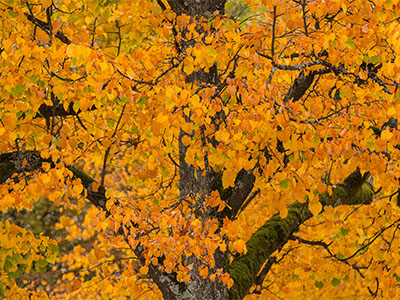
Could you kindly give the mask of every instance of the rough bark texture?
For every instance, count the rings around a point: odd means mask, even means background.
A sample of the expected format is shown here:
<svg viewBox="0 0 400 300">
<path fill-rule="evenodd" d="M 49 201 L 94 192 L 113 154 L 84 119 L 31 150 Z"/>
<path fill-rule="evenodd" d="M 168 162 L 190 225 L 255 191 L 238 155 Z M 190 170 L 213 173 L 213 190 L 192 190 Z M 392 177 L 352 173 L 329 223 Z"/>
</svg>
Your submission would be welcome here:
<svg viewBox="0 0 400 300">
<path fill-rule="evenodd" d="M 217 11 L 221 14 L 224 14 L 224 8 L 226 0 L 167 0 L 171 8 L 177 15 L 184 14 L 197 17 L 201 16 L 206 17 L 211 17 L 214 12 Z"/>
<path fill-rule="evenodd" d="M 195 196 L 194 210 L 197 217 L 201 217 L 204 212 L 199 208 L 204 207 L 204 202 L 212 190 L 216 190 L 215 181 L 219 175 L 207 166 L 206 160 L 204 169 L 195 169 L 192 165 L 188 165 L 185 159 L 188 147 L 183 144 L 182 139 L 187 133 L 181 132 L 179 138 L 179 159 L 180 179 L 179 188 L 181 197 L 186 197 Z M 186 259 L 188 264 L 194 263 L 191 279 L 187 286 L 184 293 L 177 294 L 178 299 L 228 299 L 228 290 L 226 286 L 218 281 L 214 282 L 208 279 L 202 279 L 197 270 L 201 263 L 199 258 L 191 257 Z M 170 7 L 177 15 L 184 14 L 194 16 L 193 21 L 200 17 L 210 18 L 215 11 L 223 15 L 226 0 L 168 0 Z M 187 75 L 186 82 L 204 82 L 210 84 L 216 83 L 218 76 L 218 72 L 216 64 L 207 71 L 201 70 Z M 222 253 L 217 253 L 214 255 L 215 261 L 215 267 L 209 271 L 214 272 L 219 268 L 224 268 L 226 265 L 226 256 Z M 190 116 L 187 116 L 187 122 L 190 122 Z"/>
<path fill-rule="evenodd" d="M 284 220 L 278 215 L 274 216 L 255 232 L 246 244 L 248 251 L 245 255 L 234 259 L 227 269 L 234 280 L 234 284 L 229 293 L 229 299 L 242 299 L 249 291 L 262 267 L 273 252 L 282 248 L 292 234 L 298 230 L 300 225 L 313 216 L 308 208 L 307 203 L 297 202 L 288 207 L 288 215 Z M 218 282 L 213 282 L 207 279 L 202 281 L 197 273 L 188 285 L 177 282 L 173 275 L 160 271 L 157 266 L 150 265 L 149 275 L 160 289 L 165 299 L 228 299 L 228 292 L 226 286 Z M 358 169 L 345 179 L 343 184 L 337 184 L 331 196 L 324 194 L 320 194 L 320 200 L 323 205 L 346 205 L 367 204 L 371 203 L 374 193 L 371 186 L 367 181 L 369 173 L 362 175 Z M 42 162 L 46 162 L 34 151 L 14 152 L 0 154 L 0 184 L 4 183 L 15 174 L 40 170 Z M 73 167 L 69 167 L 76 178 L 80 178 L 83 185 L 87 191 L 87 197 L 93 204 L 107 213 L 105 205 L 107 201 L 104 188 L 100 187 L 97 192 L 92 191 L 91 184 L 96 181 L 85 173 Z M 144 260 L 140 245 L 133 250 L 140 261 Z M 216 262 L 224 262 L 225 257 L 223 253 L 216 253 Z M 21 162 L 25 157 L 28 162 L 25 167 L 21 167 Z M 192 257 L 188 260 L 196 265 L 198 260 Z M 126 238 L 121 228 L 118 233 Z"/>
<path fill-rule="evenodd" d="M 162 293 L 165 299 L 208 299 L 212 300 L 223 299 L 242 299 L 249 291 L 262 267 L 274 251 L 281 249 L 292 234 L 298 230 L 300 225 L 312 216 L 306 203 L 297 202 L 288 207 L 288 215 L 284 220 L 278 215 L 274 216 L 255 232 L 246 244 L 248 251 L 245 255 L 235 258 L 228 267 L 225 253 L 215 253 L 216 268 L 225 267 L 235 282 L 229 292 L 224 284 L 203 279 L 195 273 L 189 284 L 179 283 L 173 275 L 160 271 L 157 266 L 149 265 L 149 275 Z M 179 151 L 180 181 L 179 186 L 182 198 L 192 195 L 201 195 L 199 201 L 204 201 L 206 195 L 215 190 L 219 190 L 222 199 L 232 208 L 223 212 L 229 218 L 234 219 L 248 198 L 253 189 L 255 178 L 253 172 L 242 170 L 238 173 L 235 182 L 235 186 L 227 189 L 222 189 L 221 175 L 208 168 L 204 170 L 197 170 L 192 166 L 187 164 L 185 160 L 187 148 L 181 141 L 186 133 L 182 132 L 180 136 Z M 336 185 L 332 195 L 324 194 L 320 195 L 321 204 L 330 206 L 359 204 L 368 204 L 372 202 L 373 192 L 371 186 L 366 181 L 369 174 L 361 175 L 360 171 L 356 170 L 341 183 Z M 0 184 L 4 183 L 17 173 L 40 171 L 42 163 L 46 161 L 37 152 L 29 151 L 18 151 L 0 154 Z M 226 0 L 157 0 L 161 8 L 166 10 L 166 2 L 177 15 L 185 14 L 195 17 L 204 17 L 209 18 L 215 12 L 223 14 Z M 104 188 L 100 187 L 97 191 L 92 191 L 91 187 L 94 179 L 70 165 L 69 169 L 76 178 L 80 178 L 87 192 L 87 197 L 94 205 L 108 213 L 105 205 L 107 201 Z M 314 79 L 314 74 L 305 75 L 301 73 L 285 97 L 285 101 L 292 100 L 297 101 L 302 97 L 312 84 Z M 201 81 L 211 84 L 218 82 L 218 69 L 213 67 L 207 72 L 202 71 L 187 75 L 187 82 Z M 57 115 L 65 116 L 75 114 L 72 107 L 67 110 L 56 105 L 53 106 L 41 106 L 36 117 L 49 117 Z M 44 30 L 48 30 L 48 24 L 32 16 L 27 14 L 27 19 Z M 55 37 L 67 44 L 72 42 L 59 31 Z M 140 246 L 132 249 L 140 261 L 144 262 Z M 198 258 L 190 257 L 187 262 L 193 262 L 195 266 L 199 264 Z M 118 233 L 127 238 L 121 228 Z M 27 162 L 24 167 L 22 162 L 26 158 Z"/>
</svg>

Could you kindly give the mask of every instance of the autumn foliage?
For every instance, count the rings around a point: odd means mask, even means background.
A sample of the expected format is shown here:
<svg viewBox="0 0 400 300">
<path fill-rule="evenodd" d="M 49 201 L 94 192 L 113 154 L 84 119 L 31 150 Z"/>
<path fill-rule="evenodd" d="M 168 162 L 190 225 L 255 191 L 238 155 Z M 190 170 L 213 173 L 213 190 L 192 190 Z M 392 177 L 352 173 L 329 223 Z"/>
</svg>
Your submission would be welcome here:
<svg viewBox="0 0 400 300">
<path fill-rule="evenodd" d="M 323 0 L 236 0 L 134 0 L 73 1 L 67 0 L 1 0 L 0 8 L 0 299 L 337 299 L 400 298 L 399 225 L 400 133 L 397 122 L 400 106 L 400 5 L 399 1 Z"/>
</svg>

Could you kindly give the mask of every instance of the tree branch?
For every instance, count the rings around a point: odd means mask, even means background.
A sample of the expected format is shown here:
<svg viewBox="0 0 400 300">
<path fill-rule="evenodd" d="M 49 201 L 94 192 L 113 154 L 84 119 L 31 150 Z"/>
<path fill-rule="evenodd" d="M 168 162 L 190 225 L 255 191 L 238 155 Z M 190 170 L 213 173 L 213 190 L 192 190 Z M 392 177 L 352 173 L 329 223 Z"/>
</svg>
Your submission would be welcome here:
<svg viewBox="0 0 400 300">
<path fill-rule="evenodd" d="M 48 34 L 51 29 L 51 25 L 27 13 L 24 13 L 27 18 L 27 19 L 40 28 Z M 64 43 L 68 45 L 72 43 L 59 29 L 54 36 Z"/>
<path fill-rule="evenodd" d="M 228 271 L 234 280 L 234 284 L 229 291 L 231 299 L 241 299 L 245 297 L 254 283 L 260 270 L 263 266 L 266 260 L 268 260 L 274 251 L 281 249 L 287 242 L 294 232 L 298 231 L 300 225 L 313 216 L 306 203 L 296 202 L 288 207 L 288 214 L 286 218 L 281 218 L 277 213 L 254 233 L 246 244 L 247 252 L 245 255 L 235 258 L 229 266 Z M 335 206 L 340 205 L 371 204 L 374 193 L 370 184 L 365 181 L 369 178 L 369 173 L 361 174 L 359 168 L 345 179 L 343 184 L 337 184 L 333 191 L 332 195 L 324 194 L 320 194 L 320 201 L 322 205 L 331 205 Z"/>
<path fill-rule="evenodd" d="M 43 162 L 50 162 L 54 168 L 54 164 L 49 161 L 42 158 L 38 152 L 34 151 L 17 151 L 13 152 L 0 154 L 0 184 L 4 183 L 15 174 L 26 172 L 40 171 Z M 91 176 L 73 166 L 68 166 L 68 169 L 72 172 L 74 177 L 80 179 L 82 184 L 87 192 L 87 199 L 94 205 L 106 213 L 106 217 L 112 214 L 106 209 L 106 203 L 108 199 L 105 194 L 105 188 L 101 186 L 97 191 L 92 191 L 92 184 L 96 182 Z M 154 282 L 159 288 L 165 299 L 177 300 L 175 291 L 178 291 L 182 289 L 182 284 L 178 282 L 173 274 L 168 274 L 160 270 L 159 266 L 149 265 L 149 275 Z M 136 247 L 132 247 L 129 242 L 130 234 L 129 230 L 125 233 L 122 227 L 120 227 L 117 233 L 122 236 L 142 264 L 145 265 L 145 259 L 142 254 L 143 248 L 140 243 Z M 22 162 L 25 158 L 27 162 L 25 166 L 23 166 Z"/>
</svg>

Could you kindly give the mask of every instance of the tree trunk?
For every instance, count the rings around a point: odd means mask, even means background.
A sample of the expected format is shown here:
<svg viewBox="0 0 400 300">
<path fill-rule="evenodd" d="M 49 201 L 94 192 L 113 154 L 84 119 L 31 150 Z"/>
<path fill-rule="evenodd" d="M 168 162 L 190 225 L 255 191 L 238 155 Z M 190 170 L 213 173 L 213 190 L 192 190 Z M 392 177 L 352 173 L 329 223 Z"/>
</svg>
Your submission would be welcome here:
<svg viewBox="0 0 400 300">
<path fill-rule="evenodd" d="M 265 263 L 271 256 L 273 252 L 282 248 L 299 226 L 313 216 L 306 203 L 295 202 L 288 209 L 288 216 L 284 219 L 276 215 L 266 222 L 262 227 L 258 228 L 246 244 L 248 252 L 236 258 L 229 264 L 226 254 L 218 251 L 214 254 L 215 262 L 215 267 L 210 269 L 209 274 L 221 268 L 228 272 L 235 283 L 229 291 L 226 285 L 217 280 L 203 279 L 196 268 L 202 264 L 198 257 L 191 256 L 186 258 L 186 264 L 193 264 L 192 275 L 189 283 L 178 282 L 175 275 L 166 273 L 156 266 L 149 265 L 149 275 L 160 290 L 165 299 L 203 299 L 207 300 L 242 299 L 247 295 Z M 231 209 L 222 211 L 223 216 L 233 219 L 245 204 L 254 187 L 255 176 L 251 171 L 242 170 L 237 174 L 234 188 L 223 189 L 221 178 L 222 174 L 209 168 L 197 169 L 185 161 L 188 147 L 183 144 L 182 139 L 187 133 L 181 131 L 179 138 L 179 147 L 180 197 L 184 198 L 193 195 L 197 195 L 196 205 L 203 207 L 207 196 L 213 191 L 218 191 L 223 199 Z M 337 184 L 331 196 L 323 194 L 319 197 L 321 204 L 334 206 L 341 205 L 370 204 L 374 193 L 370 185 L 367 181 L 369 174 L 362 175 L 358 169 L 344 180 L 343 184 Z M 178 15 L 184 14 L 192 16 L 193 23 L 201 17 L 209 18 L 215 13 L 224 14 L 224 8 L 226 0 L 163 0 L 156 0 L 162 8 L 166 9 L 164 2 L 168 2 L 172 10 Z M 0 153 L 0 184 L 5 182 L 15 173 L 38 170 L 45 160 L 34 152 L 22 152 Z M 76 178 L 80 178 L 87 193 L 87 198 L 97 207 L 109 214 L 105 204 L 107 200 L 104 188 L 100 187 L 97 192 L 93 192 L 91 186 L 95 180 L 71 166 L 69 168 Z M 301 75 L 290 90 L 285 99 L 298 100 L 312 84 L 314 77 L 313 73 L 307 76 Z M 215 64 L 209 71 L 199 71 L 186 75 L 186 82 L 194 82 L 199 81 L 214 85 L 218 80 L 218 70 Z M 140 261 L 145 263 L 140 245 L 132 249 Z M 45 117 L 50 108 L 42 106 L 37 117 Z M 61 108 L 56 113 L 68 115 L 76 112 Z M 125 236 L 122 227 L 117 234 Z M 26 158 L 26 166 L 21 164 Z"/>
</svg>

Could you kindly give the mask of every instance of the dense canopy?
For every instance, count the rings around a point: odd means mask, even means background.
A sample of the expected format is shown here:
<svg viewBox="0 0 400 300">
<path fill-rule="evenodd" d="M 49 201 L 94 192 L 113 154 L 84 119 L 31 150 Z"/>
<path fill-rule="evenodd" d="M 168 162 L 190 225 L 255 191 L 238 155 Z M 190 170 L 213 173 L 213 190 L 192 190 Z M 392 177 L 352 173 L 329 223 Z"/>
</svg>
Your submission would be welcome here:
<svg viewBox="0 0 400 300">
<path fill-rule="evenodd" d="M 67 0 L 1 0 L 0 8 L 0 298 L 21 299 L 312 299 L 398 298 L 400 277 L 399 224 L 400 135 L 397 120 L 400 109 L 400 2 L 392 0 L 279 0 L 134 0 L 73 1 Z"/>
</svg>

